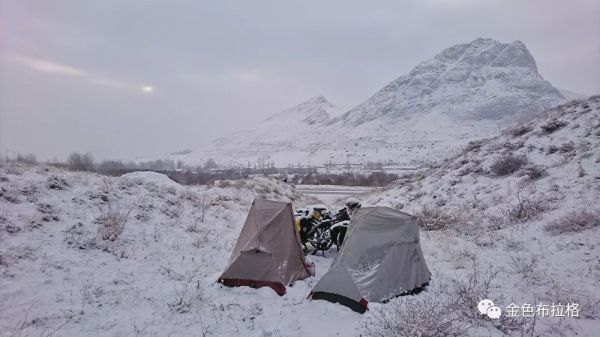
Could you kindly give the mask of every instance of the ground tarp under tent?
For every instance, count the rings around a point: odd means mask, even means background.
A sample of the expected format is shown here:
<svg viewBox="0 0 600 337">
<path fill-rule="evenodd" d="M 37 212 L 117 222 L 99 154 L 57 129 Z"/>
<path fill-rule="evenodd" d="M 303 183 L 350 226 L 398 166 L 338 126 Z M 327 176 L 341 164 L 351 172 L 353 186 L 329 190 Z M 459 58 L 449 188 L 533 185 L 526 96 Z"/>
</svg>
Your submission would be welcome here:
<svg viewBox="0 0 600 337">
<path fill-rule="evenodd" d="M 299 237 L 294 228 L 294 220 L 291 203 L 282 202 L 260 199 L 256 199 L 253 203 L 232 254 L 227 267 L 217 281 L 227 286 L 248 286 L 256 288 L 268 286 L 275 290 L 280 295 L 285 294 L 287 286 L 294 282 L 311 276 L 302 251 Z"/>
<path fill-rule="evenodd" d="M 345 305 L 358 312 L 363 313 L 367 310 L 368 302 L 382 302 L 422 287 L 430 280 L 431 274 L 425 262 L 420 245 L 419 232 L 415 217 L 388 207 L 365 207 L 360 209 L 352 216 L 348 234 L 341 249 L 335 258 L 329 270 L 317 283 L 311 293 L 312 299 L 322 299 Z"/>
</svg>

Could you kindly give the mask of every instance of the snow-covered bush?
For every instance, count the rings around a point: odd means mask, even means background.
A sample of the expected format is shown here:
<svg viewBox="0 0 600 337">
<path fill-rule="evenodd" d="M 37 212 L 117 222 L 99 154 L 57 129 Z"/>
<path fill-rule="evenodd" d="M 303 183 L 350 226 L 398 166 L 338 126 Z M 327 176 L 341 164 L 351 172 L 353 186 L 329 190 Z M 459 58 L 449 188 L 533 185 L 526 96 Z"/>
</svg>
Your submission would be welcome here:
<svg viewBox="0 0 600 337">
<path fill-rule="evenodd" d="M 547 208 L 543 201 L 539 199 L 534 195 L 523 196 L 519 193 L 517 196 L 517 202 L 508 206 L 506 213 L 509 220 L 514 223 L 519 222 L 525 222 L 533 219 L 546 210 Z"/>
<path fill-rule="evenodd" d="M 464 336 L 467 329 L 466 325 L 458 319 L 457 314 L 450 308 L 448 303 L 442 302 L 439 297 L 414 298 L 402 297 L 389 302 L 385 307 L 374 310 L 370 319 L 366 326 L 367 334 L 371 336 L 379 336 L 383 337 L 394 336 L 411 337 L 416 336 L 427 337 Z"/>
<path fill-rule="evenodd" d="M 475 152 L 479 151 L 482 146 L 484 145 L 485 141 L 486 140 L 476 140 L 474 141 L 470 141 L 467 145 L 464 150 L 464 153 L 471 152 L 471 151 Z"/>
<path fill-rule="evenodd" d="M 111 202 L 110 202 L 100 207 L 100 214 L 97 220 L 99 224 L 98 231 L 98 237 L 102 240 L 107 240 L 114 241 L 121 235 L 124 230 L 133 208 L 128 205 L 115 205 Z"/>
<path fill-rule="evenodd" d="M 567 153 L 571 152 L 575 150 L 575 145 L 572 141 L 570 142 L 564 143 L 558 148 L 559 152 L 563 153 Z"/>
<path fill-rule="evenodd" d="M 508 154 L 500 157 L 495 160 L 490 166 L 490 170 L 493 175 L 498 176 L 502 176 L 514 173 L 520 169 L 528 163 L 528 158 L 524 155 L 518 155 Z"/>
<path fill-rule="evenodd" d="M 571 212 L 545 226 L 545 230 L 554 235 L 566 233 L 579 232 L 600 226 L 600 210 L 592 211 L 580 209 Z"/>
<path fill-rule="evenodd" d="M 178 282 L 178 286 L 175 292 L 175 298 L 172 302 L 168 302 L 167 305 L 170 310 L 181 314 L 189 312 L 193 306 L 201 302 L 203 293 L 200 287 L 200 280 L 201 272 L 199 267 L 196 267 L 186 272 L 178 272 L 166 267 L 162 266 L 160 270 L 162 274 L 167 276 L 170 280 Z"/>
<path fill-rule="evenodd" d="M 452 280 L 452 292 L 454 296 L 453 300 L 454 310 L 469 318 L 479 318 L 478 314 L 473 310 L 475 305 L 481 300 L 486 298 L 490 298 L 490 286 L 499 273 L 499 270 L 494 270 L 490 267 L 486 272 L 479 265 L 474 262 L 472 273 L 466 278 Z"/>
<path fill-rule="evenodd" d="M 425 230 L 430 231 L 441 230 L 446 229 L 453 225 L 456 221 L 455 217 L 449 214 L 440 207 L 425 205 L 422 209 L 414 213 L 417 218 L 417 223 L 419 227 Z"/>
<path fill-rule="evenodd" d="M 7 201 L 7 202 L 16 204 L 20 202 L 19 195 L 16 191 L 11 189 L 11 190 L 4 188 L 6 187 L 1 187 L 3 188 L 0 188 L 0 197 Z"/>
<path fill-rule="evenodd" d="M 38 184 L 37 186 L 35 183 L 31 183 L 21 188 L 21 190 L 20 190 L 22 194 L 29 197 L 34 195 L 39 192 Z"/>
<path fill-rule="evenodd" d="M 568 122 L 561 120 L 554 119 L 540 126 L 543 132 L 547 133 L 548 134 L 552 133 L 561 128 L 569 124 L 568 123 Z"/>
<path fill-rule="evenodd" d="M 539 273 L 538 257 L 534 256 L 520 255 L 516 255 L 511 257 L 511 264 L 514 270 L 518 273 L 522 275 L 524 279 L 532 279 L 537 277 Z"/>
<path fill-rule="evenodd" d="M 546 175 L 547 173 L 545 167 L 531 163 L 529 163 L 522 167 L 517 173 L 518 177 L 519 176 L 525 177 L 528 180 L 535 180 L 540 178 Z"/>
<path fill-rule="evenodd" d="M 533 130 L 533 128 L 529 125 L 520 125 L 506 130 L 505 133 L 512 136 L 517 137 L 524 135 Z"/>
<path fill-rule="evenodd" d="M 66 189 L 69 185 L 65 179 L 56 175 L 52 175 L 47 178 L 47 186 L 49 189 L 62 190 Z"/>
<path fill-rule="evenodd" d="M 500 143 L 501 147 L 510 150 L 514 150 L 522 148 L 524 146 L 524 142 L 522 141 L 518 141 L 512 142 L 508 141 L 501 144 Z"/>
<path fill-rule="evenodd" d="M 168 203 L 170 202 L 165 202 L 160 209 L 161 212 L 166 216 L 171 219 L 178 219 L 182 216 L 183 212 L 183 208 L 181 205 L 175 204 L 175 205 Z"/>
</svg>

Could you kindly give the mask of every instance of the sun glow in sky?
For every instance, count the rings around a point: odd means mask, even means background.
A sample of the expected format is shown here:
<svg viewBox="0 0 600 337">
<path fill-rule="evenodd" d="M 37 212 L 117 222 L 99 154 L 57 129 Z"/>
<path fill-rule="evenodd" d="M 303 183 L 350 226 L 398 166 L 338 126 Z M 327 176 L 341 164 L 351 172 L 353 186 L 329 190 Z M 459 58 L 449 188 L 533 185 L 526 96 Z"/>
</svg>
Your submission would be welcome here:
<svg viewBox="0 0 600 337">
<path fill-rule="evenodd" d="M 153 86 L 143 85 L 145 86 L 141 86 L 141 88 L 142 92 L 147 93 L 152 93 L 154 91 L 154 87 Z"/>
</svg>

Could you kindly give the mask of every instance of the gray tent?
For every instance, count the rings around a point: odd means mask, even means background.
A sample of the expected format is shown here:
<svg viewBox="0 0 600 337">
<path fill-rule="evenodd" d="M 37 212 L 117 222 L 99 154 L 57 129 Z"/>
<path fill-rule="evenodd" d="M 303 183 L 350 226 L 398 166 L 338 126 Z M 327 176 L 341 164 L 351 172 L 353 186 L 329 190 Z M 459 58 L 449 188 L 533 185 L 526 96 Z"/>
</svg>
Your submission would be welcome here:
<svg viewBox="0 0 600 337">
<path fill-rule="evenodd" d="M 327 300 L 345 305 L 356 311 L 362 313 L 366 312 L 368 302 L 382 302 L 422 287 L 430 280 L 431 274 L 425 262 L 421 249 L 419 239 L 419 233 L 415 217 L 388 207 L 365 207 L 359 209 L 352 218 L 348 235 L 341 249 L 335 258 L 329 270 L 317 283 L 313 289 L 311 295 L 313 299 L 322 299 Z"/>
<path fill-rule="evenodd" d="M 309 269 L 305 262 L 298 234 L 294 228 L 294 220 L 291 203 L 273 201 L 261 199 L 256 199 L 253 203 L 232 254 L 227 267 L 217 281 L 227 286 L 248 286 L 256 288 L 267 286 L 271 287 L 280 295 L 285 294 L 287 286 L 297 280 L 305 279 L 310 276 Z"/>
</svg>

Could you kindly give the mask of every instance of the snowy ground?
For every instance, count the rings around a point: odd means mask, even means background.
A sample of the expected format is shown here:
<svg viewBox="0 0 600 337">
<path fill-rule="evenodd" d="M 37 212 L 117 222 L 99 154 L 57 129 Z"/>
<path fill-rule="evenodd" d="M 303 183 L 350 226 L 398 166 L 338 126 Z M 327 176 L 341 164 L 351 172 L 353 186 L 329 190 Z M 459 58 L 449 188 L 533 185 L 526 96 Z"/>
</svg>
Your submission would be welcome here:
<svg viewBox="0 0 600 337">
<path fill-rule="evenodd" d="M 315 199 L 303 198 L 288 185 L 264 179 L 236 182 L 229 188 L 191 188 L 179 186 L 153 176 L 138 175 L 132 178 L 109 178 L 87 173 L 72 173 L 45 166 L 27 166 L 4 162 L 0 168 L 0 185 L 2 189 L 0 206 L 0 336 L 48 336 L 56 329 L 56 336 L 302 336 L 307 334 L 320 336 L 355 335 L 362 317 L 346 308 L 323 301 L 310 302 L 305 300 L 316 278 L 298 282 L 281 298 L 270 289 L 226 288 L 215 282 L 226 265 L 252 200 L 259 195 L 272 199 L 291 200 L 297 205 L 313 204 Z M 97 218 L 110 204 L 113 209 L 132 209 L 129 221 L 122 234 L 114 241 L 99 238 Z M 315 262 L 318 276 L 327 270 L 333 256 L 332 252 L 325 257 L 311 256 L 310 260 Z M 336 323 L 321 319 L 330 316 Z"/>
</svg>

